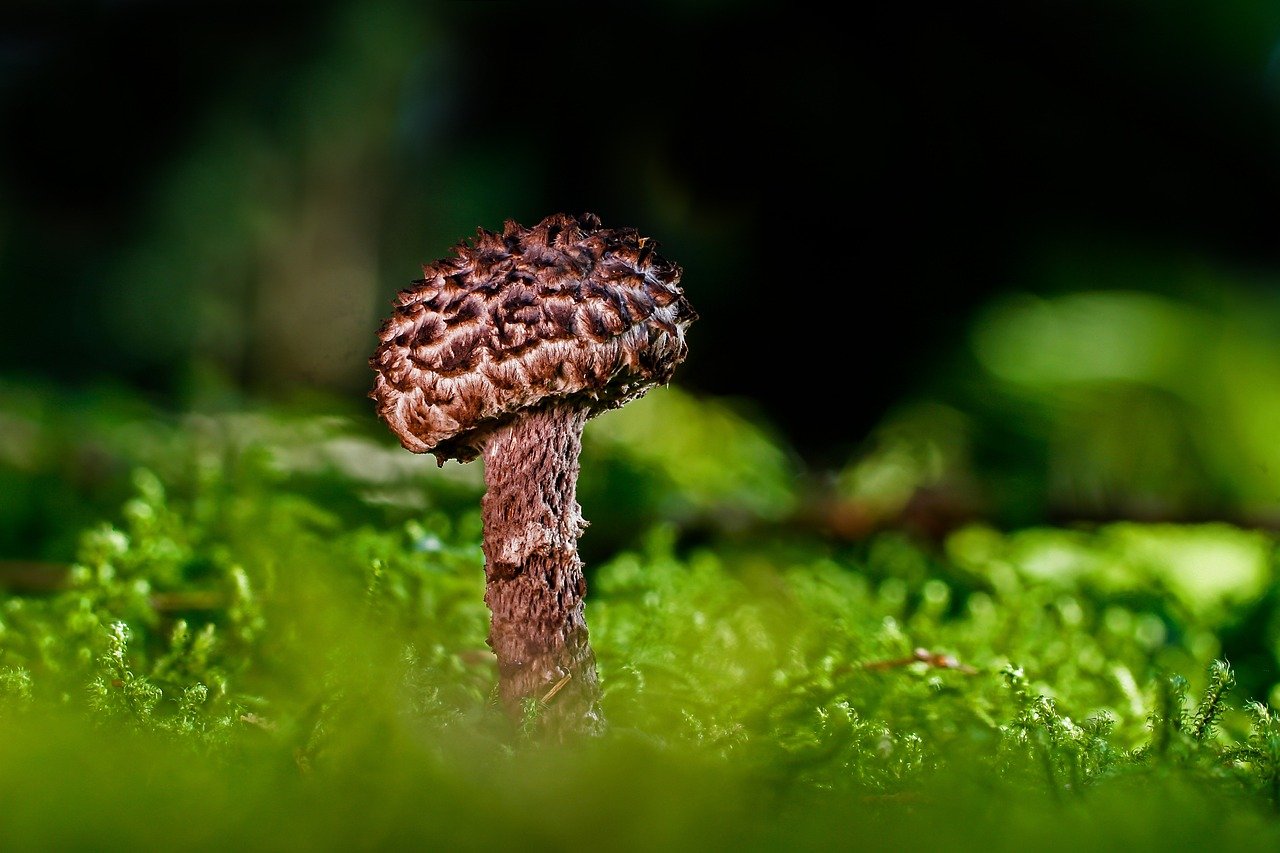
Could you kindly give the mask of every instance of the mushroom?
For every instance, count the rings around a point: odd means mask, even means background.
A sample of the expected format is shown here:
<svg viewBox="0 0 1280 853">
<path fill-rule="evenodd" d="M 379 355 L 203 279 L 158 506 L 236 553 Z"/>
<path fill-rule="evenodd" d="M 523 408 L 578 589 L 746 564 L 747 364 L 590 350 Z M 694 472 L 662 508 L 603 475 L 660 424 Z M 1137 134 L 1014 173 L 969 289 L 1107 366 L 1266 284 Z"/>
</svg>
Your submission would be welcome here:
<svg viewBox="0 0 1280 853">
<path fill-rule="evenodd" d="M 485 490 L 482 507 L 487 604 L 492 614 L 488 643 L 498 659 L 500 696 L 508 714 L 519 720 L 529 699 L 546 703 L 545 727 L 562 731 L 601 731 L 600 690 L 584 615 L 585 578 L 576 542 L 586 526 L 576 496 L 582 431 L 588 419 L 640 397 L 653 386 L 667 384 L 687 352 L 684 332 L 698 316 L 679 287 L 682 268 L 658 255 L 656 243 L 631 228 L 605 229 L 596 215 L 555 214 L 528 229 L 509 219 L 500 234 L 480 228 L 475 239 L 457 244 L 451 257 L 423 266 L 424 277 L 399 293 L 370 363 L 377 375 L 371 395 L 378 413 L 407 450 L 465 463 L 483 455 Z"/>
</svg>

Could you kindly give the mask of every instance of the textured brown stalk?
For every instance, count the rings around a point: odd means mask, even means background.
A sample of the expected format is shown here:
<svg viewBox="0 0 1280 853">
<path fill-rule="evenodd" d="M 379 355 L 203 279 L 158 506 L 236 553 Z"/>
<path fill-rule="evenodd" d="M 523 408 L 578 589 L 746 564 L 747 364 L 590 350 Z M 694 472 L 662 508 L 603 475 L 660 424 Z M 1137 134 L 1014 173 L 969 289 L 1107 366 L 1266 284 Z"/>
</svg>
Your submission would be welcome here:
<svg viewBox="0 0 1280 853">
<path fill-rule="evenodd" d="M 576 542 L 585 526 L 576 497 L 582 431 L 588 416 L 581 408 L 552 404 L 492 433 L 484 449 L 486 493 L 482 501 L 487 584 L 485 599 L 492 613 L 489 643 L 498 658 L 501 697 L 509 714 L 519 717 L 527 700 L 547 701 L 539 711 L 539 729 L 562 736 L 602 730 L 597 673 L 584 616 L 585 577 Z"/>
</svg>

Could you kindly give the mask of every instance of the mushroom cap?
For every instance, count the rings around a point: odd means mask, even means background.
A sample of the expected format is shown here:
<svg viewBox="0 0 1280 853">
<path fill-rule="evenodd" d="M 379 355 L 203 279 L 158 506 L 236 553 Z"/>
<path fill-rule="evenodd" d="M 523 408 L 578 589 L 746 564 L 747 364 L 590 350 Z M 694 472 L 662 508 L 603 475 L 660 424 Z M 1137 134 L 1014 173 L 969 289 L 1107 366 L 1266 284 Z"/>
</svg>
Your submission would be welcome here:
<svg viewBox="0 0 1280 853">
<path fill-rule="evenodd" d="M 380 326 L 378 347 L 369 362 L 377 374 L 371 395 L 380 415 L 408 451 L 433 453 L 441 465 L 450 458 L 466 463 L 480 454 L 489 435 L 527 409 L 552 402 L 580 406 L 591 417 L 644 395 L 653 385 L 666 384 L 687 353 L 684 330 L 698 317 L 679 286 L 682 268 L 656 254 L 656 243 L 630 228 L 604 229 L 597 216 L 554 214 L 528 229 L 509 219 L 500 234 L 479 228 L 477 237 L 454 246 L 453 255 L 423 267 L 424 277 L 397 295 L 392 315 Z"/>
</svg>

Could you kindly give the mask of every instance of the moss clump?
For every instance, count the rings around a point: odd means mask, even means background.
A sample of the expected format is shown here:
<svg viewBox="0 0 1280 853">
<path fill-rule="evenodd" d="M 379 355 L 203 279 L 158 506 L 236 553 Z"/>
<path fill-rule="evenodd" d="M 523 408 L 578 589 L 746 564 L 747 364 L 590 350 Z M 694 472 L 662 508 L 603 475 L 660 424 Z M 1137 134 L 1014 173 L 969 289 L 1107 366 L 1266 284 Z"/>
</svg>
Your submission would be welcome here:
<svg viewBox="0 0 1280 853">
<path fill-rule="evenodd" d="M 1110 526 L 1088 531 L 962 529 L 938 547 L 891 532 L 843 545 L 801 535 L 752 541 L 726 534 L 690 544 L 675 521 L 657 521 L 631 546 L 592 568 L 588 615 L 603 680 L 610 732 L 578 747 L 549 750 L 510 725 L 493 700 L 477 513 L 465 479 L 375 470 L 382 448 L 340 421 L 266 416 L 251 424 L 212 421 L 135 467 L 123 506 L 81 533 L 73 559 L 0 599 L 0 795 L 17 817 L 0 828 L 7 847 L 146 844 L 347 849 L 417 843 L 453 848 L 518 844 L 572 849 L 765 849 L 829 846 L 833 839 L 965 848 L 1203 844 L 1242 849 L 1280 841 L 1280 724 L 1268 701 L 1276 636 L 1242 627 L 1275 625 L 1275 544 L 1269 536 L 1228 527 Z M 1211 607 L 1187 596 L 1186 542 L 1218 568 Z M 343 452 L 298 459 L 299 438 Z"/>
</svg>

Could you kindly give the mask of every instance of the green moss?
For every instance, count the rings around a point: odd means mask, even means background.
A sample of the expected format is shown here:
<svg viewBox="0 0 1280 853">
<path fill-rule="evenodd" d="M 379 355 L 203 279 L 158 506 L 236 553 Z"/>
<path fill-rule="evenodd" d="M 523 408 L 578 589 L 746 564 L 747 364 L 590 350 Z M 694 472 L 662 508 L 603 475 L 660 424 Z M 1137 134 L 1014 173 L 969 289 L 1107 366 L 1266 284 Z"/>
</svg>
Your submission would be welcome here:
<svg viewBox="0 0 1280 853">
<path fill-rule="evenodd" d="M 1226 527 L 1118 525 L 1086 530 L 964 528 L 937 549 L 891 532 L 847 548 L 809 539 L 683 541 L 678 517 L 652 522 L 637 545 L 592 568 L 588 613 L 611 730 L 597 741 L 559 750 L 540 745 L 496 708 L 476 505 L 457 498 L 475 485 L 429 465 L 407 474 L 296 457 L 301 439 L 382 460 L 378 446 L 341 422 L 279 419 L 206 421 L 160 451 L 142 441 L 124 504 L 81 532 L 75 557 L 40 590 L 11 591 L 0 602 L 0 794 L 16 817 L 0 826 L 7 847 L 127 845 L 364 848 L 424 843 L 445 848 L 508 845 L 563 849 L 825 848 L 840 838 L 901 850 L 902 845 L 986 849 L 1097 845 L 1153 848 L 1197 842 L 1242 849 L 1280 841 L 1280 723 L 1266 702 L 1275 637 L 1263 632 L 1251 648 L 1262 669 L 1243 673 L 1222 659 L 1222 635 L 1246 619 L 1271 625 L 1276 550 L 1270 536 Z"/>
</svg>

